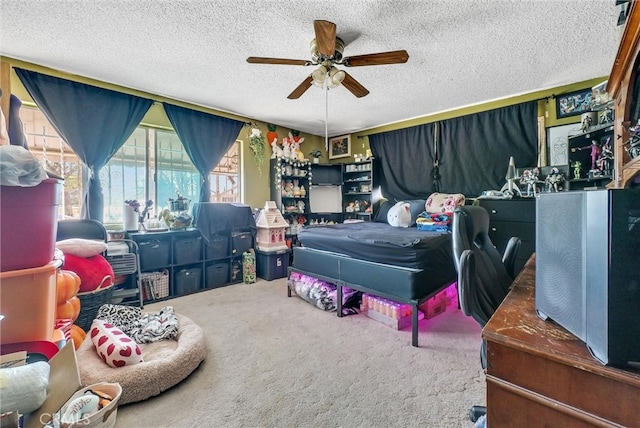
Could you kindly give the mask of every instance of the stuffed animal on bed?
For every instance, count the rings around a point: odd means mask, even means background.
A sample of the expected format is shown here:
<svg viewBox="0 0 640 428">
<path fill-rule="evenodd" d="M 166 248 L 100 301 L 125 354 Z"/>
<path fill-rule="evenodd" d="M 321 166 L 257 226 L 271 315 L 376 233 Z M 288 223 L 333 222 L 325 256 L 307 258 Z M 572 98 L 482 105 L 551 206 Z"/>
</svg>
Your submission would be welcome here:
<svg viewBox="0 0 640 428">
<path fill-rule="evenodd" d="M 394 227 L 399 227 L 406 228 L 411 225 L 411 219 L 410 204 L 406 202 L 399 202 L 389 209 L 387 216 L 387 220 L 388 224 Z"/>
</svg>

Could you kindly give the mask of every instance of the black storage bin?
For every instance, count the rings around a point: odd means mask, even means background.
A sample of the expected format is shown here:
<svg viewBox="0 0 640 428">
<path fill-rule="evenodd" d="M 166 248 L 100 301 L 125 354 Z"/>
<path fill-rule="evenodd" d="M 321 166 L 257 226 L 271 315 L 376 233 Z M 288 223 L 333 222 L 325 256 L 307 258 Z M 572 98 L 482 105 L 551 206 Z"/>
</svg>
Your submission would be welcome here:
<svg viewBox="0 0 640 428">
<path fill-rule="evenodd" d="M 177 296 L 194 292 L 200 290 L 201 286 L 202 276 L 202 269 L 195 267 L 197 268 L 191 268 L 183 269 L 177 272 L 174 279 L 175 283 L 175 287 L 174 294 Z"/>
<path fill-rule="evenodd" d="M 174 264 L 181 264 L 196 263 L 201 260 L 202 243 L 202 239 L 199 235 L 187 238 L 179 239 L 174 240 L 173 246 L 174 256 Z"/>
<path fill-rule="evenodd" d="M 234 231 L 231 236 L 232 246 L 232 257 L 241 256 L 245 252 L 252 248 L 253 248 L 253 234 L 249 231 Z"/>
<path fill-rule="evenodd" d="M 138 242 L 140 259 L 140 266 L 141 270 L 150 270 L 162 268 L 165 268 L 170 265 L 170 240 L 150 240 L 146 241 Z"/>
<path fill-rule="evenodd" d="M 229 282 L 229 271 L 230 265 L 228 261 L 223 263 L 215 263 L 207 266 L 206 271 L 206 277 L 205 288 L 214 288 L 219 287 L 225 285 Z"/>
<path fill-rule="evenodd" d="M 205 245 L 205 257 L 207 260 L 218 259 L 224 258 L 229 256 L 229 236 L 221 234 L 214 234 L 209 239 L 209 243 Z"/>
<path fill-rule="evenodd" d="M 289 263 L 289 250 L 283 250 L 269 253 L 267 252 L 256 251 L 256 259 L 257 267 L 256 265 L 257 276 L 266 280 L 270 281 L 274 279 L 283 278 L 287 276 Z"/>
</svg>

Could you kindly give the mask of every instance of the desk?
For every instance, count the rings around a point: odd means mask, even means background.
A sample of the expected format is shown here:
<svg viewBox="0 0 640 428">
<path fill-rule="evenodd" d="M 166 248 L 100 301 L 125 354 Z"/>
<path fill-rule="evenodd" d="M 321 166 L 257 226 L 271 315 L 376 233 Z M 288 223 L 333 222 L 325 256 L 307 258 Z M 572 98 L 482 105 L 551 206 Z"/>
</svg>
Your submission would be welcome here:
<svg viewBox="0 0 640 428">
<path fill-rule="evenodd" d="M 514 282 L 510 292 L 483 330 L 483 336 L 487 343 L 487 420 L 492 428 L 523 426 L 531 427 L 544 426 L 560 427 L 605 426 L 617 426 L 640 427 L 640 369 L 633 368 L 623 369 L 604 366 L 591 356 L 585 344 L 563 328 L 551 322 L 540 319 L 535 313 L 535 253 Z"/>
</svg>

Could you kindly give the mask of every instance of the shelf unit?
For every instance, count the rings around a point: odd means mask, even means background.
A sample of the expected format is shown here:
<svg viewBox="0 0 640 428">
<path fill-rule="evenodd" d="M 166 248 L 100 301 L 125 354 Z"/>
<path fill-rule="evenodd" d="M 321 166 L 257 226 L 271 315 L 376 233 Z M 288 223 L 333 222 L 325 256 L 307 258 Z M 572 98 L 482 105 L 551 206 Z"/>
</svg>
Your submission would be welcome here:
<svg viewBox="0 0 640 428">
<path fill-rule="evenodd" d="M 316 223 L 335 222 L 337 223 L 342 222 L 342 164 L 312 164 L 311 169 L 313 181 L 310 186 L 309 199 L 310 208 L 309 215 L 309 221 L 311 224 Z"/>
<path fill-rule="evenodd" d="M 357 219 L 367 221 L 371 221 L 373 217 L 373 202 L 372 198 L 373 190 L 374 168 L 374 161 L 372 157 L 366 160 L 359 162 L 351 162 L 343 164 L 342 196 L 343 216 L 344 220 L 351 219 Z"/>
<path fill-rule="evenodd" d="M 568 181 L 568 190 L 580 190 L 589 187 L 605 187 L 612 179 L 611 173 L 607 174 L 599 172 L 597 164 L 592 170 L 591 146 L 595 143 L 601 148 L 606 144 L 613 149 L 613 136 L 614 128 L 613 123 L 606 123 L 590 127 L 586 132 L 568 137 L 568 156 L 570 168 L 570 174 Z M 580 175 L 576 176 L 576 169 L 574 166 L 576 162 L 580 162 L 583 167 L 579 169 Z M 611 159 L 609 169 L 611 172 L 613 169 L 614 159 Z M 592 173 L 595 169 L 597 173 Z"/>
<path fill-rule="evenodd" d="M 168 271 L 169 277 L 169 294 L 160 298 L 170 298 L 241 282 L 242 278 L 242 253 L 253 247 L 253 235 L 249 229 L 225 230 L 211 235 L 208 244 L 198 229 L 193 228 L 185 230 L 172 230 L 160 232 L 138 232 L 130 234 L 130 238 L 137 243 L 140 253 L 140 270 L 143 275 L 146 273 Z M 150 300 L 148 294 L 146 300 Z"/>
<path fill-rule="evenodd" d="M 283 216 L 290 226 L 287 230 L 287 237 L 294 244 L 297 240 L 298 225 L 303 225 L 308 224 L 309 220 L 310 207 L 309 200 L 309 191 L 312 180 L 313 173 L 310 167 L 310 161 L 302 161 L 285 158 L 270 159 L 270 180 L 271 184 L 270 189 L 270 199 L 275 202 L 277 207 L 282 212 Z"/>
</svg>

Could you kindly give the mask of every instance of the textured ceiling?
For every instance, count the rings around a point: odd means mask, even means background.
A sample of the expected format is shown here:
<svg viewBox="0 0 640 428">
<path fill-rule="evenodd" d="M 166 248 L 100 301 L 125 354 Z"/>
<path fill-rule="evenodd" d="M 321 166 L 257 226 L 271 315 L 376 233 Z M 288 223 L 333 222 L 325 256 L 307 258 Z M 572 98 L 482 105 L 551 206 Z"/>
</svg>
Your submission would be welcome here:
<svg viewBox="0 0 640 428">
<path fill-rule="evenodd" d="M 609 75 L 622 31 L 616 24 L 619 11 L 614 0 L 376 0 L 275 0 L 160 1 L 84 0 L 0 0 L 0 51 L 1 55 L 163 96 L 322 136 L 325 132 L 326 101 L 328 101 L 328 136 L 346 134 L 459 107 Z M 344 57 L 406 48 L 410 57 L 406 64 L 348 68 L 348 72 L 371 92 L 359 100 L 342 86 L 326 92 L 313 86 L 297 101 L 286 97 L 312 71 L 314 67 L 248 64 L 245 59 L 250 56 L 310 59 L 309 44 L 314 37 L 313 20 L 325 19 L 337 24 L 337 35 L 345 40 Z"/>
</svg>

